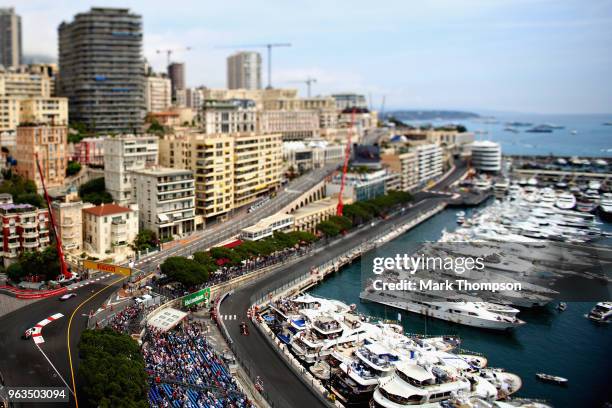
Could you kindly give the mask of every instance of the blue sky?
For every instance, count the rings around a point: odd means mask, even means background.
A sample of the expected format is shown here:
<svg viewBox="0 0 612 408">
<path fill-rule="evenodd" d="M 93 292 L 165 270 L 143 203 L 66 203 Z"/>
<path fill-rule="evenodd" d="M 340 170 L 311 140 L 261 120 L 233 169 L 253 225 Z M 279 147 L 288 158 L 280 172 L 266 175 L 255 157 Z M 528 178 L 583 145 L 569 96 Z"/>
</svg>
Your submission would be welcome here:
<svg viewBox="0 0 612 408">
<path fill-rule="evenodd" d="M 56 56 L 57 52 L 57 25 L 91 6 L 128 7 L 144 17 L 144 55 L 158 71 L 165 65 L 165 56 L 156 53 L 155 49 L 191 46 L 193 51 L 177 54 L 175 59 L 187 62 L 187 84 L 225 87 L 225 59 L 233 50 L 216 47 L 267 42 L 292 42 L 294 47 L 280 49 L 273 54 L 273 81 L 275 86 L 297 86 L 305 94 L 304 86 L 290 82 L 312 76 L 319 80 L 312 88 L 315 95 L 349 90 L 371 95 L 374 107 L 378 108 L 385 94 L 387 108 L 492 110 L 546 113 L 612 113 L 612 0 L 383 0 L 379 1 L 307 0 L 237 0 L 227 1 L 191 0 L 159 1 L 20 0 L 15 2 L 0 0 L 2 6 L 15 6 L 23 21 L 24 52 Z"/>
</svg>

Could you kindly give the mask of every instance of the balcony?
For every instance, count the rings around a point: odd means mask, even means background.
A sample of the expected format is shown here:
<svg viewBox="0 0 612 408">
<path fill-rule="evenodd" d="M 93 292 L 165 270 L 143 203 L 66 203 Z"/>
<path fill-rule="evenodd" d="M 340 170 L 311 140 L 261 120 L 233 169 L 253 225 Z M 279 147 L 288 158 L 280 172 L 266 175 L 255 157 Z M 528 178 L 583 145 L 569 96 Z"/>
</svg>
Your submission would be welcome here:
<svg viewBox="0 0 612 408">
<path fill-rule="evenodd" d="M 50 242 L 50 240 L 48 236 L 46 237 L 41 237 L 40 236 L 39 241 L 41 244 Z"/>
<path fill-rule="evenodd" d="M 8 248 L 12 249 L 14 248 L 18 248 L 20 247 L 20 243 L 18 242 L 9 242 L 8 244 Z"/>
<path fill-rule="evenodd" d="M 21 225 L 24 228 L 36 228 L 37 226 L 36 222 L 30 221 L 25 221 L 27 222 L 22 222 Z"/>
<path fill-rule="evenodd" d="M 28 241 L 24 242 L 23 243 L 23 247 L 26 248 L 35 248 L 39 247 L 39 243 L 38 241 L 26 242 Z"/>
<path fill-rule="evenodd" d="M 39 235 L 37 231 L 32 231 L 34 232 L 24 232 L 23 235 L 24 238 L 37 238 Z"/>
</svg>

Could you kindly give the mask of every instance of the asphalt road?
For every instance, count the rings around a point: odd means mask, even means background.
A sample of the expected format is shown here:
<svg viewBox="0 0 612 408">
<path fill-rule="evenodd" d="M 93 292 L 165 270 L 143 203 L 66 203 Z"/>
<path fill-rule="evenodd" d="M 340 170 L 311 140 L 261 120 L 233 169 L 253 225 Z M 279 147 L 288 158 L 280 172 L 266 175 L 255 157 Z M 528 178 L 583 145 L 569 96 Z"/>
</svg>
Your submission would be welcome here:
<svg viewBox="0 0 612 408">
<path fill-rule="evenodd" d="M 69 323 L 74 311 L 81 306 L 74 314 L 70 327 L 70 348 L 75 375 L 78 367 L 78 354 L 77 345 L 81 334 L 87 324 L 87 314 L 92 310 L 97 310 L 111 293 L 122 284 L 116 281 L 123 278 L 113 275 L 104 280 L 84 286 L 73 291 L 77 296 L 66 301 L 58 301 L 59 296 L 41 300 L 14 311 L 0 318 L 0 370 L 6 386 L 23 387 L 34 387 L 47 386 L 72 388 L 72 380 L 67 343 Z M 57 312 L 64 316 L 48 324 L 42 330 L 42 335 L 45 341 L 38 348 L 32 339 L 26 340 L 21 339 L 22 332 Z M 43 403 L 43 407 L 66 407 L 67 403 Z M 23 407 L 34 407 L 40 404 L 27 403 Z M 70 407 L 75 404 L 72 395 Z"/>
<path fill-rule="evenodd" d="M 329 246 L 296 264 L 281 268 L 258 281 L 237 290 L 220 305 L 219 315 L 224 319 L 227 330 L 234 344 L 234 349 L 241 361 L 254 376 L 260 376 L 263 380 L 265 390 L 274 406 L 301 408 L 321 407 L 325 406 L 311 391 L 290 369 L 259 331 L 247 320 L 246 311 L 251 305 L 254 296 L 261 296 L 306 273 L 312 268 L 320 265 L 349 251 L 359 245 L 389 229 L 391 223 L 402 223 L 431 209 L 446 198 L 436 193 L 420 192 L 414 195 L 414 204 L 400 215 L 392 219 L 378 222 L 370 228 L 365 229 L 353 236 L 332 242 Z M 453 173 L 434 187 L 442 191 L 464 174 L 465 166 L 460 162 Z M 246 336 L 241 335 L 239 326 L 242 321 L 248 322 L 250 335 Z"/>
<path fill-rule="evenodd" d="M 243 228 L 254 224 L 261 219 L 274 214 L 325 178 L 336 169 L 339 163 L 333 163 L 312 171 L 288 183 L 278 191 L 276 196 L 267 202 L 262 207 L 248 214 L 245 209 L 224 222 L 208 226 L 203 230 L 181 240 L 183 243 L 142 258 L 136 262 L 135 268 L 148 272 L 152 271 L 168 257 L 177 256 L 186 256 L 213 246 L 234 236 Z"/>
</svg>

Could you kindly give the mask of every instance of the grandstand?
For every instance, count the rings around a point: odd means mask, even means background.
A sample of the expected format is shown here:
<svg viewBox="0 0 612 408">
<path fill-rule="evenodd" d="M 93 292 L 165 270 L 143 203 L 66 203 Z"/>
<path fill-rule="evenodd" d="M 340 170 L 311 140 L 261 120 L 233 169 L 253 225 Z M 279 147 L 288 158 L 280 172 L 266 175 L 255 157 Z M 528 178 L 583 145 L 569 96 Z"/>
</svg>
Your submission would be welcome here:
<svg viewBox="0 0 612 408">
<path fill-rule="evenodd" d="M 151 407 L 171 407 L 250 408 L 255 407 L 247 398 L 238 386 L 235 380 L 222 360 L 205 338 L 199 325 L 183 323 L 178 329 L 164 333 L 149 327 L 143 339 L 142 351 L 145 361 L 145 367 L 150 378 L 149 403 Z"/>
</svg>

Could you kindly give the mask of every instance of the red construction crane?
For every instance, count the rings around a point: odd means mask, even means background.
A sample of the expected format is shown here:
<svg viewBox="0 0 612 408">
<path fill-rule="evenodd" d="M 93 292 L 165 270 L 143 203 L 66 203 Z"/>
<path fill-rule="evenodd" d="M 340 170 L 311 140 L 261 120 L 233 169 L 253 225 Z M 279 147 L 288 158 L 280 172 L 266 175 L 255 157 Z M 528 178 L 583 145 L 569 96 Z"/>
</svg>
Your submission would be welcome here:
<svg viewBox="0 0 612 408">
<path fill-rule="evenodd" d="M 71 279 L 72 275 L 67 266 L 64 256 L 60 235 L 58 232 L 53 213 L 51 205 L 51 201 L 47 191 L 43 174 L 42 169 L 39 162 L 37 153 L 35 153 L 35 158 L 38 171 L 40 176 L 49 214 L 49 218 L 54 235 L 55 238 L 57 251 L 60 263 L 61 274 L 67 279 Z"/>
<path fill-rule="evenodd" d="M 345 186 L 346 174 L 347 173 L 350 156 L 351 148 L 351 143 L 352 133 L 354 128 L 355 118 L 355 108 L 353 108 L 351 116 L 351 123 L 350 127 L 348 131 L 347 143 L 345 151 L 345 156 L 342 175 L 341 178 L 341 183 L 339 195 L 338 199 L 337 212 L 337 216 L 343 216 L 343 195 Z"/>
</svg>

